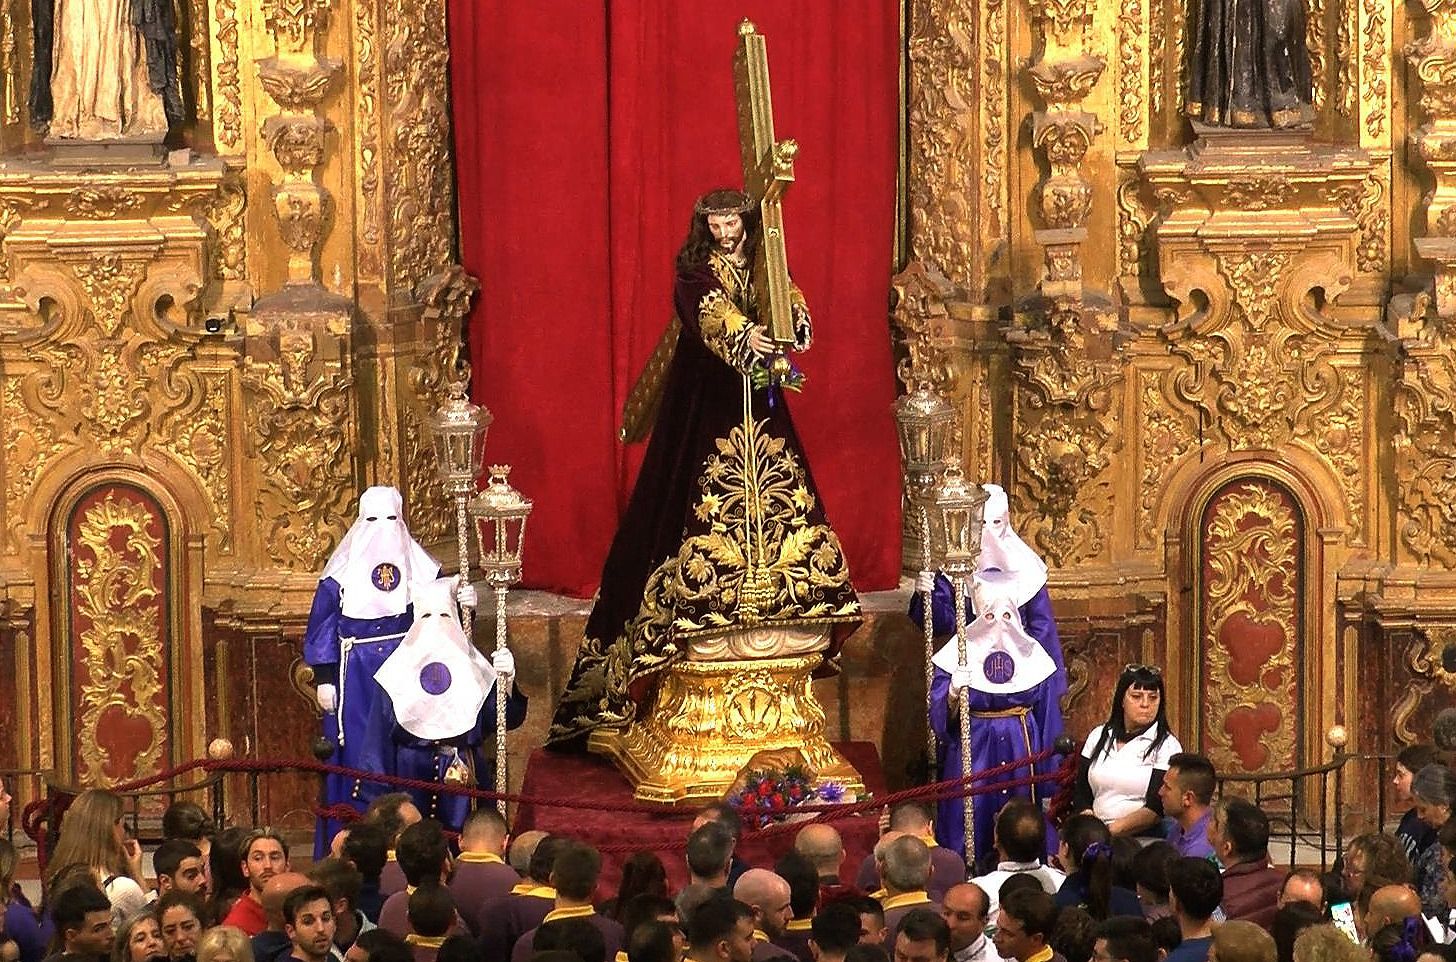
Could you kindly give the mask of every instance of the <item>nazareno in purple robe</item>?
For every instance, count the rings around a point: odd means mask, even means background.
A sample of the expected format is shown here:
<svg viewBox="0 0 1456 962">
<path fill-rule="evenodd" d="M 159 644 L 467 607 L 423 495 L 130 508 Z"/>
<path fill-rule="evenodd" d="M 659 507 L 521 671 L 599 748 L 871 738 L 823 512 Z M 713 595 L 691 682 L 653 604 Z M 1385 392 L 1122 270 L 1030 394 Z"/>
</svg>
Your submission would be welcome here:
<svg viewBox="0 0 1456 962">
<path fill-rule="evenodd" d="M 934 669 L 930 694 L 930 724 L 938 739 L 938 761 L 941 780 L 958 778 L 971 771 L 981 771 L 1039 753 L 1053 744 L 1063 731 L 1060 700 L 1066 689 L 1065 664 L 1046 586 L 1019 609 L 1025 631 L 1040 643 L 1056 665 L 1056 673 L 1026 691 L 1010 694 L 970 693 L 972 766 L 965 768 L 961 754 L 959 719 L 950 692 L 950 675 L 938 668 Z M 974 796 L 975 854 L 977 861 L 993 850 L 994 819 L 1006 801 L 1013 797 L 1043 799 L 1053 792 L 1039 785 L 1036 793 L 1026 786 Z M 939 801 L 935 829 L 938 843 L 964 855 L 963 798 Z M 955 621 L 953 587 L 945 575 L 937 575 L 932 597 L 933 630 L 938 638 L 951 635 Z M 917 591 L 911 598 L 910 618 L 923 627 L 922 595 Z M 1005 780 L 1020 779 L 1033 773 L 1028 766 L 1005 776 Z M 1037 766 L 1037 774 L 1054 769 L 1054 762 Z M 1011 713 L 1011 709 L 1027 708 L 1026 714 Z"/>
<path fill-rule="evenodd" d="M 446 772 L 453 760 L 452 748 L 457 749 L 470 765 L 476 777 L 476 787 L 493 790 L 495 785 L 494 755 L 497 712 L 495 689 L 488 695 L 474 726 L 459 736 L 438 741 L 419 738 L 398 725 L 389 694 L 382 689 L 378 692 L 379 708 L 370 718 L 371 729 L 364 761 L 370 769 L 387 770 L 400 777 L 443 783 Z M 463 795 L 408 789 L 416 806 L 425 817 L 437 819 L 449 830 L 458 833 L 471 810 L 471 798 Z M 514 730 L 522 724 L 527 714 L 528 698 L 516 684 L 506 702 L 507 730 Z M 481 749 L 489 741 L 488 751 Z"/>
<path fill-rule="evenodd" d="M 339 581 L 327 576 L 318 583 L 305 633 L 302 659 L 314 669 L 316 684 L 337 684 L 342 712 L 323 714 L 322 735 L 336 747 L 328 762 L 335 765 L 395 775 L 391 767 L 381 766 L 379 745 L 370 743 L 380 729 L 379 711 L 388 711 L 387 698 L 373 676 L 400 644 L 413 622 L 413 606 L 402 613 L 373 619 L 356 619 L 341 614 Z M 362 812 L 372 799 L 391 790 L 387 786 L 334 774 L 326 775 L 325 804 L 348 804 Z M 320 819 L 315 835 L 315 858 L 327 856 L 330 841 L 343 823 L 330 819 Z M 356 640 L 344 653 L 344 639 Z"/>
</svg>

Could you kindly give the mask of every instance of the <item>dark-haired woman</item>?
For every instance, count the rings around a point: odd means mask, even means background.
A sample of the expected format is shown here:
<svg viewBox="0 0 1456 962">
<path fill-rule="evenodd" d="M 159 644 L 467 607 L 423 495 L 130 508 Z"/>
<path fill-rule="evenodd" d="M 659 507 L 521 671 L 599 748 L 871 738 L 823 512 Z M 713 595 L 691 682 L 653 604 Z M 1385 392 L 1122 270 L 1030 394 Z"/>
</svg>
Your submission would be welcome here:
<svg viewBox="0 0 1456 962">
<path fill-rule="evenodd" d="M 1404 747 L 1397 756 L 1392 784 L 1396 805 L 1406 804 L 1411 807 L 1403 814 L 1395 832 L 1414 871 L 1416 892 L 1420 895 L 1424 913 L 1439 917 L 1443 906 L 1442 891 L 1445 869 L 1440 863 L 1440 852 L 1435 829 L 1420 818 L 1411 793 L 1411 787 L 1415 774 L 1436 761 L 1436 751 L 1431 745 L 1417 744 Z"/>
<path fill-rule="evenodd" d="M 1081 751 L 1074 801 L 1075 810 L 1091 813 L 1104 822 L 1112 835 L 1155 835 L 1163 811 L 1158 794 L 1171 757 L 1183 748 L 1169 729 L 1166 716 L 1166 693 L 1161 669 L 1145 665 L 1128 665 L 1120 675 L 1107 721 L 1090 732 Z"/>
<path fill-rule="evenodd" d="M 1112 916 L 1142 917 L 1142 907 L 1135 892 L 1113 884 L 1111 835 L 1106 824 L 1093 815 L 1079 814 L 1071 817 L 1062 825 L 1057 859 L 1068 876 L 1054 897 L 1058 907 L 1080 906 L 1099 923 Z"/>
</svg>

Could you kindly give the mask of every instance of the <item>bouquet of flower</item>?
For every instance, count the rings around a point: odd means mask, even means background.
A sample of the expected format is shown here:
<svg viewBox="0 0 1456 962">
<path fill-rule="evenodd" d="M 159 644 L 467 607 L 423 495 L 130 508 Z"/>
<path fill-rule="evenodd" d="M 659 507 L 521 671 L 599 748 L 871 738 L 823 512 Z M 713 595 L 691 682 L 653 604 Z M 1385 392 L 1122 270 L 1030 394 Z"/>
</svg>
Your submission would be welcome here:
<svg viewBox="0 0 1456 962">
<path fill-rule="evenodd" d="M 729 795 L 728 800 L 738 811 L 743 822 L 752 828 L 760 828 L 771 823 L 785 820 L 791 814 L 784 809 L 812 802 L 837 803 L 843 800 L 844 794 L 842 786 L 832 782 L 814 786 L 812 772 L 800 765 L 790 765 L 781 769 L 751 770 L 744 774 L 742 788 Z"/>
</svg>

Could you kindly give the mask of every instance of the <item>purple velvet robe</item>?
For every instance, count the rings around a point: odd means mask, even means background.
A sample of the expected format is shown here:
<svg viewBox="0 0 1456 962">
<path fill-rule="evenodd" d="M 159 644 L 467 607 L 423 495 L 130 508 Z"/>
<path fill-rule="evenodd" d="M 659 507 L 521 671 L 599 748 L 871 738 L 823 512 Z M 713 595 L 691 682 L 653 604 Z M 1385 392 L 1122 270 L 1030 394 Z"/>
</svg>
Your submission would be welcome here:
<svg viewBox="0 0 1456 962">
<path fill-rule="evenodd" d="M 1025 630 L 1041 644 L 1056 665 L 1056 673 L 1028 690 L 1013 694 L 992 694 L 970 691 L 972 759 L 969 769 L 962 763 L 957 702 L 950 694 L 950 674 L 935 668 L 930 693 L 930 724 L 939 739 L 938 761 L 941 780 L 958 778 L 970 771 L 981 771 L 1039 753 L 1053 744 L 1063 729 L 1060 700 L 1066 689 L 1065 664 L 1046 586 L 1019 609 Z M 1022 787 L 973 796 L 976 860 L 992 851 L 994 820 L 1007 800 L 1014 797 L 1044 799 L 1052 793 L 1043 787 L 1034 796 L 1030 788 Z M 963 799 L 948 799 L 937 804 L 936 837 L 940 845 L 964 855 Z M 937 637 L 951 635 L 955 621 L 953 590 L 947 577 L 938 574 L 932 597 L 933 628 Z M 910 618 L 923 626 L 922 596 L 917 592 L 911 600 Z M 976 713 L 994 713 L 1022 707 L 1028 708 L 1027 714 L 984 717 Z M 1028 767 L 1009 774 L 1005 780 L 1020 779 L 1033 773 Z M 1038 774 L 1056 767 L 1051 760 L 1038 767 Z"/>
<path fill-rule="evenodd" d="M 421 739 L 400 727 L 394 718 L 392 701 L 382 689 L 378 693 L 379 707 L 371 719 L 372 725 L 384 727 L 371 730 L 365 760 L 373 769 L 387 770 L 401 777 L 441 783 L 453 759 L 449 748 L 457 748 L 471 766 L 480 788 L 493 789 L 495 784 L 493 757 L 497 715 L 495 690 L 491 691 L 473 727 L 462 735 L 442 741 Z M 409 793 L 423 816 L 440 821 L 447 829 L 458 833 L 471 810 L 471 799 L 466 796 L 409 789 Z M 518 686 L 514 685 L 506 703 L 507 731 L 519 727 L 527 715 L 528 699 Z M 491 740 L 490 753 L 482 752 L 481 747 L 487 739 Z"/>
</svg>

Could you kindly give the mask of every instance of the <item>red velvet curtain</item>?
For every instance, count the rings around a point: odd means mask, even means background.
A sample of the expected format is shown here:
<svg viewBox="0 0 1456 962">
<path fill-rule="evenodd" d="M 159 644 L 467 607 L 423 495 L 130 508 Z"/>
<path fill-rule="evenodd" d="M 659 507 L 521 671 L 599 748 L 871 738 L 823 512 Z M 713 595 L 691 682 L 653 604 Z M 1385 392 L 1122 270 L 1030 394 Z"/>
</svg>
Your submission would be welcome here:
<svg viewBox="0 0 1456 962">
<path fill-rule="evenodd" d="M 450 0 L 452 87 L 463 263 L 482 283 L 482 296 L 469 322 L 475 398 L 495 413 L 487 459 L 514 465 L 512 480 L 536 505 L 528 527 L 525 570 L 527 585 L 583 596 L 593 592 L 641 453 L 615 440 L 621 404 L 671 314 L 672 257 L 685 235 L 694 198 L 714 186 L 741 186 L 731 64 L 738 20 L 749 16 L 768 38 L 777 136 L 798 139 L 797 180 L 784 205 L 791 269 L 815 316 L 815 345 L 797 360 L 807 375 L 805 390 L 789 401 L 832 524 L 841 537 L 856 585 L 863 590 L 893 586 L 899 571 L 899 465 L 891 407 L 895 392 L 887 316 L 894 219 L 898 86 L 899 0 L 743 0 L 736 4 L 674 0 L 539 1 Z"/>
</svg>

